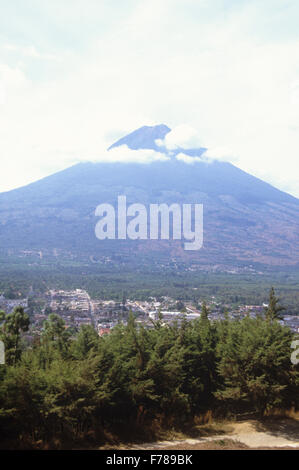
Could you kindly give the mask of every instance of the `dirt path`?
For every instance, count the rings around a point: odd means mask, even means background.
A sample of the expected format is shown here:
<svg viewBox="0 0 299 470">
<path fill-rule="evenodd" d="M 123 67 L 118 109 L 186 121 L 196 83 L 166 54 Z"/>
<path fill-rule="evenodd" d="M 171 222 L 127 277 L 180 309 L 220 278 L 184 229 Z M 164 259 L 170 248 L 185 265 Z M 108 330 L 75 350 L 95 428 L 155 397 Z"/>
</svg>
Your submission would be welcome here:
<svg viewBox="0 0 299 470">
<path fill-rule="evenodd" d="M 268 420 L 261 422 L 256 420 L 233 423 L 231 423 L 229 432 L 202 437 L 164 441 L 153 443 L 140 444 L 129 447 L 132 449 L 152 450 L 175 449 L 205 448 L 204 443 L 209 444 L 206 448 L 211 448 L 211 443 L 215 442 L 215 447 L 218 448 L 222 445 L 230 445 L 226 443 L 231 443 L 233 447 L 238 448 L 237 443 L 242 444 L 248 448 L 288 448 L 299 449 L 299 421 L 287 418 L 279 420 Z"/>
</svg>

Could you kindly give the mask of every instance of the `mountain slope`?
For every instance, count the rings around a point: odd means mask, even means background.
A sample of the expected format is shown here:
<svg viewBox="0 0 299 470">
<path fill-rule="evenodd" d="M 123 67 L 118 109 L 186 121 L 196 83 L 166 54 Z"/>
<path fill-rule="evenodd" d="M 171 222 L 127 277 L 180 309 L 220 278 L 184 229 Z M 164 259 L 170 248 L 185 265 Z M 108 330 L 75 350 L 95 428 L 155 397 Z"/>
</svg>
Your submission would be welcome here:
<svg viewBox="0 0 299 470">
<path fill-rule="evenodd" d="M 176 159 L 176 155 L 181 152 L 190 155 L 202 155 L 205 149 L 178 149 L 170 154 L 166 149 L 156 144 L 156 139 L 163 139 L 170 130 L 166 125 L 143 127 L 116 142 L 111 148 L 124 145 L 132 149 L 148 148 L 165 152 L 171 159 L 144 164 L 138 163 L 81 163 L 29 185 L 0 195 L 0 251 L 4 257 L 9 251 L 18 254 L 25 250 L 37 250 L 45 253 L 65 253 L 74 258 L 82 255 L 98 260 L 108 256 L 116 256 L 124 262 L 163 263 L 170 259 L 177 259 L 189 265 L 198 264 L 202 266 L 226 265 L 237 266 L 256 263 L 269 266 L 297 265 L 299 261 L 299 200 L 250 175 L 227 162 L 208 162 L 204 160 L 188 164 Z M 204 247 L 198 251 L 186 252 L 183 248 L 183 241 L 147 240 L 129 241 L 111 240 L 100 241 L 95 237 L 94 230 L 97 220 L 94 214 L 97 205 L 103 203 L 116 204 L 117 196 L 126 194 L 128 204 L 138 202 L 147 205 L 151 203 L 202 203 L 204 207 Z"/>
</svg>

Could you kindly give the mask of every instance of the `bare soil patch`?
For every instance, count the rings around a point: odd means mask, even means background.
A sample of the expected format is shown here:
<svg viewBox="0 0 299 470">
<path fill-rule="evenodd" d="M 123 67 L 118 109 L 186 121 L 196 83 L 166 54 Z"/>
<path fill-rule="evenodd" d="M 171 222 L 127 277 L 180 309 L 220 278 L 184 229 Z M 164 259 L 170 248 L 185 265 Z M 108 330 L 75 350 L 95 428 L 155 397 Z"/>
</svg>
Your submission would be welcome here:
<svg viewBox="0 0 299 470">
<path fill-rule="evenodd" d="M 238 421 L 217 423 L 212 423 L 197 426 L 191 431 L 189 436 L 181 436 L 176 439 L 134 445 L 121 447 L 127 449 L 162 450 L 233 450 L 257 449 L 270 450 L 299 450 L 299 419 L 286 417 L 282 418 L 276 417 L 266 417 L 262 419 L 254 419 Z"/>
</svg>

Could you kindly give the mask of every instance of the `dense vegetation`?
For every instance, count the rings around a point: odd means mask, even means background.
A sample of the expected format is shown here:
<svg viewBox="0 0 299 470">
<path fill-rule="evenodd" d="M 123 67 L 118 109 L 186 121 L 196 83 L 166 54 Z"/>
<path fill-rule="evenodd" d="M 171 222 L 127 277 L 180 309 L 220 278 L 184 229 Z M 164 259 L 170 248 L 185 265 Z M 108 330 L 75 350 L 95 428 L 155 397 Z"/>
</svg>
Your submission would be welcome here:
<svg viewBox="0 0 299 470">
<path fill-rule="evenodd" d="M 154 425 L 168 426 L 181 425 L 210 410 L 223 415 L 252 411 L 262 414 L 273 407 L 288 408 L 299 406 L 299 368 L 290 362 L 292 332 L 277 321 L 280 311 L 273 294 L 272 302 L 264 315 L 256 319 L 248 317 L 232 321 L 227 318 L 214 322 L 209 321 L 207 307 L 203 306 L 204 314 L 200 320 L 165 326 L 162 318 L 153 323 L 153 328 L 147 329 L 138 326 L 132 314 L 127 325 L 120 324 L 112 330 L 111 334 L 100 338 L 91 326 L 83 325 L 76 336 L 72 336 L 59 316 L 50 313 L 40 337 L 34 338 L 31 347 L 22 348 L 21 335 L 28 329 L 28 318 L 21 307 L 9 315 L 2 314 L 1 337 L 6 347 L 6 364 L 0 367 L 0 441 L 3 447 L 24 447 L 42 445 L 55 446 L 65 442 L 74 443 L 83 439 L 99 443 L 103 440 L 105 431 L 112 429 L 127 429 L 127 438 L 132 428 L 146 429 Z"/>
</svg>

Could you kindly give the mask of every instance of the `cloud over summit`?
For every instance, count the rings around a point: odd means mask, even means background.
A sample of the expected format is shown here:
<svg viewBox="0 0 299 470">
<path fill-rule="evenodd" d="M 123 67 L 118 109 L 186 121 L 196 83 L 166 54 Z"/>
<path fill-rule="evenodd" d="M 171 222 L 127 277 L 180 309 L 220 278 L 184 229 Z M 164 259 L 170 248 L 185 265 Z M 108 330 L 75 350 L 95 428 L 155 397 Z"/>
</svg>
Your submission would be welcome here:
<svg viewBox="0 0 299 470">
<path fill-rule="evenodd" d="M 176 126 L 169 132 L 165 136 L 164 140 L 158 140 L 156 144 L 165 146 L 169 150 L 174 150 L 179 148 L 186 149 L 198 149 L 202 147 L 202 142 L 198 131 L 192 127 L 186 124 L 181 124 Z"/>
<path fill-rule="evenodd" d="M 150 163 L 154 161 L 165 161 L 170 159 L 170 157 L 161 152 L 156 152 L 155 150 L 149 149 L 132 150 L 126 145 L 120 145 L 122 146 L 115 147 L 100 153 L 99 156 L 94 160 L 97 161 L 111 162 L 134 163 L 140 163 L 145 164 Z"/>
<path fill-rule="evenodd" d="M 23 2 L 12 0 L 3 4 L 0 25 L 3 45 L 0 49 L 0 153 L 3 157 L 0 179 L 0 192 L 24 184 L 78 162 L 97 158 L 111 143 L 111 135 L 122 136 L 144 124 L 165 122 L 173 129 L 164 139 L 167 150 L 206 147 L 209 158 L 227 159 L 243 169 L 299 197 L 298 164 L 299 141 L 298 68 L 299 44 L 298 18 L 299 2 L 295 0 L 284 2 L 280 0 L 214 0 L 131 0 L 127 2 L 80 0 L 73 2 L 27 0 Z M 154 156 L 147 154 L 145 161 L 151 160 Z"/>
</svg>

